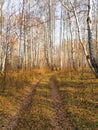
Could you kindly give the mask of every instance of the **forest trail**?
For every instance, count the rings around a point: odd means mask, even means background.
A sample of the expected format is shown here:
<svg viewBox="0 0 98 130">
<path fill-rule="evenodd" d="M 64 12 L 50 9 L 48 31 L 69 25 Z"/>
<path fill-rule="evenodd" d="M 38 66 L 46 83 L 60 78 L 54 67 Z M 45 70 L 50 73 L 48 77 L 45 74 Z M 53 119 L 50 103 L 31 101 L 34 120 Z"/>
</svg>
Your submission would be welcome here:
<svg viewBox="0 0 98 130">
<path fill-rule="evenodd" d="M 36 84 L 32 85 L 32 87 L 30 91 L 30 93 L 29 91 L 26 97 L 22 103 L 19 110 L 17 112 L 15 116 L 10 119 L 8 125 L 7 123 L 7 127 L 3 127 L 2 130 L 16 130 L 17 124 L 18 126 L 20 119 L 21 121 L 22 116 L 24 115 L 31 103 L 33 98 L 32 98 L 36 91 L 36 88 L 41 81 L 43 79 L 40 79 Z"/>
<path fill-rule="evenodd" d="M 15 116 L 9 121 L 8 127 L 1 129 L 4 130 L 72 130 L 72 128 L 69 122 L 65 112 L 64 107 L 61 100 L 57 86 L 57 84 L 56 79 L 52 76 L 53 77 L 49 76 L 41 80 L 39 80 L 37 84 L 33 86 L 32 90 L 31 91 L 25 100 L 22 104 L 19 110 Z"/>
<path fill-rule="evenodd" d="M 53 76 L 50 80 L 51 93 L 52 99 L 52 104 L 54 111 L 54 115 L 53 120 L 54 130 L 72 130 L 72 127 L 68 120 L 67 116 L 66 115 L 66 111 L 65 113 L 64 107 L 62 103 L 62 101 L 58 91 L 56 79 L 55 79 Z"/>
<path fill-rule="evenodd" d="M 5 91 L 0 97 L 0 130 L 78 130 L 85 129 L 98 130 L 98 98 L 98 80 L 92 79 L 87 77 L 90 73 L 88 75 L 87 71 L 85 76 L 82 75 L 82 79 L 81 80 L 81 75 L 72 75 L 69 77 L 64 73 L 54 72 L 52 73 L 51 73 L 40 75 L 39 76 L 39 72 L 35 79 L 35 73 L 32 75 L 28 75 L 32 78 L 26 78 L 28 77 L 22 78 L 25 80 L 21 81 L 26 83 L 24 84 L 20 84 L 21 82 L 15 86 L 14 85 L 16 84 L 12 84 L 12 86 Z M 16 83 L 19 79 L 18 77 L 18 80 L 13 81 Z"/>
</svg>

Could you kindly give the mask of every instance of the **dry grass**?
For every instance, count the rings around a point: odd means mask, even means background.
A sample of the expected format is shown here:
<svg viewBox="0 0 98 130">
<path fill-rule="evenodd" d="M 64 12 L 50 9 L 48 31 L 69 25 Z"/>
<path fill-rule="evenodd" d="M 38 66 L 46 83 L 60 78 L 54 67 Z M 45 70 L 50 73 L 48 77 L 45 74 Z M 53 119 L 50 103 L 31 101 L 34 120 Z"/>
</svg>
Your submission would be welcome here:
<svg viewBox="0 0 98 130">
<path fill-rule="evenodd" d="M 57 80 L 58 87 L 65 110 L 70 121 L 72 122 L 73 126 L 79 130 L 98 130 L 98 79 L 95 78 L 92 74 L 89 69 L 84 69 L 77 72 L 67 72 L 66 70 L 59 72 L 55 72 L 51 73 L 51 71 L 46 69 L 36 69 L 32 71 L 20 71 L 16 72 L 12 71 L 8 72 L 7 75 L 5 90 L 2 94 L 0 90 L 0 129 L 2 130 L 3 127 L 6 127 L 6 125 L 11 117 L 12 117 L 16 114 L 20 107 L 22 102 L 24 101 L 28 94 L 31 90 L 32 84 L 36 83 L 41 77 L 45 77 L 44 81 L 43 79 L 42 81 L 37 89 L 35 96 L 33 98 L 32 103 L 29 107 L 24 116 L 23 116 L 19 125 L 16 130 L 31 130 L 29 129 L 42 130 L 46 129 L 48 130 L 53 129 L 51 122 L 53 115 L 53 111 L 51 105 L 51 100 L 49 84 L 49 77 L 54 74 Z M 0 85 L 1 81 L 2 75 L 0 75 Z M 0 87 L 1 90 L 1 85 Z"/>
<path fill-rule="evenodd" d="M 36 91 L 36 93 L 33 98 L 33 101 L 30 107 L 23 117 L 22 118 L 17 128 L 17 130 L 50 130 L 51 126 L 52 128 L 51 121 L 51 117 L 53 117 L 52 109 L 50 103 L 51 105 L 51 98 L 49 90 L 49 81 L 45 78 L 46 79 L 42 80 L 38 87 Z"/>
<path fill-rule="evenodd" d="M 28 94 L 30 92 L 33 85 L 34 84 L 38 81 L 43 74 L 38 72 L 38 71 L 22 71 L 14 72 L 16 71 L 11 71 L 7 73 L 7 75 L 6 82 L 4 88 L 5 86 L 5 90 L 4 92 L 0 91 L 0 129 L 1 129 L 7 125 L 9 120 L 15 115 L 20 108 L 21 105 L 23 101 L 24 101 Z M 1 91 L 1 86 L 0 89 Z"/>
<path fill-rule="evenodd" d="M 58 75 L 57 76 L 59 83 L 58 83 L 60 95 L 61 95 L 66 112 L 74 126 L 76 128 L 80 130 L 98 130 L 98 79 L 95 79 L 91 72 L 87 70 L 86 69 L 85 73 L 81 74 L 82 73 L 74 74 L 74 73 L 67 77 L 67 75 L 66 73 L 62 73 Z"/>
</svg>

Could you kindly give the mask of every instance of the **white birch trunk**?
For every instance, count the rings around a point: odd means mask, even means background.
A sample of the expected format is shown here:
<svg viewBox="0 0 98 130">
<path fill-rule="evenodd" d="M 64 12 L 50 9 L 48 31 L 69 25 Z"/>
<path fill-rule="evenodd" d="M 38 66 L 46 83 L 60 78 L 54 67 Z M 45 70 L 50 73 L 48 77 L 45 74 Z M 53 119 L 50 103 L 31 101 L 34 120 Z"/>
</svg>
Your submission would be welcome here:
<svg viewBox="0 0 98 130">
<path fill-rule="evenodd" d="M 5 67 L 6 55 L 4 55 L 2 62 L 2 72 L 4 72 L 5 68 Z"/>
<path fill-rule="evenodd" d="M 94 50 L 93 45 L 92 32 L 92 0 L 88 0 L 88 16 L 87 20 L 88 32 L 88 41 L 89 47 L 90 59 L 92 67 L 92 69 L 93 69 L 96 76 L 98 79 L 98 65 L 94 56 Z"/>
<path fill-rule="evenodd" d="M 63 58 L 62 49 L 62 45 L 63 33 L 62 34 L 63 26 L 62 28 L 63 24 L 62 18 L 63 20 L 62 11 L 62 4 L 61 7 L 61 14 L 60 27 L 60 67 L 62 70 L 63 66 Z"/>
<path fill-rule="evenodd" d="M 77 13 L 74 7 L 72 5 L 73 9 L 73 12 L 75 17 L 78 30 L 78 32 L 79 40 L 81 44 L 85 55 L 89 66 L 96 77 L 98 77 L 98 73 L 97 70 L 98 72 L 97 67 L 98 69 L 96 62 L 95 61 L 93 48 L 92 41 L 92 30 L 91 32 L 92 25 L 90 17 L 91 17 L 92 7 L 91 9 L 92 4 L 92 0 L 88 0 L 88 5 L 89 3 L 88 8 L 89 6 L 88 11 L 88 17 L 87 21 L 88 27 L 88 42 L 90 46 L 89 45 L 90 55 L 89 57 L 89 53 L 88 55 L 87 51 L 84 44 L 83 43 L 81 31 L 79 21 L 77 14 Z"/>
</svg>

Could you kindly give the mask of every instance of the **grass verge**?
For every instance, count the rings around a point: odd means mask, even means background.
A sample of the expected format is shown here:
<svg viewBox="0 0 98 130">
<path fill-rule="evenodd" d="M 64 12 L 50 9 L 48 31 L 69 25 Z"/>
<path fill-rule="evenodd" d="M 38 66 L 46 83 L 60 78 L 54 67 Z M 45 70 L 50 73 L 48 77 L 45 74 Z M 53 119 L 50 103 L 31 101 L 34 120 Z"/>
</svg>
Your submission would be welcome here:
<svg viewBox="0 0 98 130">
<path fill-rule="evenodd" d="M 70 120 L 76 129 L 77 128 L 79 130 L 98 130 L 98 79 L 96 79 L 88 72 L 89 73 L 84 73 L 84 74 L 81 79 L 81 75 L 78 75 L 78 76 L 74 74 L 69 77 L 68 75 L 68 78 L 66 73 L 62 73 L 58 75 L 60 76 L 57 75 L 59 90 L 61 96 L 63 101 L 63 103 L 65 107 L 65 111 L 66 111 L 68 116 Z"/>
<path fill-rule="evenodd" d="M 41 76 L 42 78 L 42 73 L 37 71 L 24 71 L 26 72 L 22 71 L 14 72 L 16 71 L 11 71 L 7 73 L 7 76 L 5 86 L 5 90 L 3 91 L 4 92 L 0 91 L 0 130 L 5 129 L 9 121 L 12 117 L 16 115 L 17 111 L 19 110 L 22 103 L 27 97 L 28 95 L 31 91 L 33 84 L 35 84 L 40 78 Z M 0 85 L 0 90 L 1 90 L 1 86 Z"/>
</svg>

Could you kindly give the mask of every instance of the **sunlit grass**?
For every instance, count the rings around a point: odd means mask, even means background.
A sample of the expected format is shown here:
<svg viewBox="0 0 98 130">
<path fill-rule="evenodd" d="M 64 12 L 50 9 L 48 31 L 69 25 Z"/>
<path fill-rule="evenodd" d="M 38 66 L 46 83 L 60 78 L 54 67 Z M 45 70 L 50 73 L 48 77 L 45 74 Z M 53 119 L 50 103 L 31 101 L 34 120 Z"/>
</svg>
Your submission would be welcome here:
<svg viewBox="0 0 98 130">
<path fill-rule="evenodd" d="M 61 73 L 57 78 L 59 82 L 59 91 L 63 101 L 64 107 L 65 105 L 65 110 L 67 113 L 67 114 L 69 117 L 75 128 L 78 128 L 80 130 L 97 130 L 98 128 L 98 79 L 95 79 L 95 77 L 93 77 L 91 73 L 84 73 L 84 76 L 81 80 L 81 75 L 77 75 L 79 76 L 72 74 L 73 78 L 69 77 L 68 78 L 66 73 L 66 75 Z"/>
<path fill-rule="evenodd" d="M 31 91 L 31 89 L 36 82 L 42 77 L 42 74 L 35 71 L 34 72 L 32 71 L 16 71 L 18 72 L 14 71 L 9 71 L 8 73 L 7 71 L 6 83 L 5 81 L 5 86 L 4 86 L 5 88 L 3 92 L 1 91 L 0 92 L 0 129 L 2 129 L 2 127 L 6 127 L 7 124 L 12 117 L 16 115 L 16 114 L 19 110 L 22 103 L 27 97 L 28 95 Z M 1 90 L 1 88 L 2 84 L 1 83 L 0 90 Z M 2 81 L 1 79 L 0 81 Z M 2 77 L 1 78 L 2 80 Z"/>
<path fill-rule="evenodd" d="M 42 130 L 46 129 L 49 130 L 53 127 L 51 123 L 52 118 L 54 113 L 53 114 L 53 109 L 51 106 L 51 98 L 49 82 L 49 79 L 53 74 L 57 80 L 56 83 L 59 90 L 64 107 L 67 114 L 71 122 L 74 126 L 74 127 L 79 129 L 80 130 L 97 130 L 98 128 L 98 79 L 96 79 L 93 75 L 90 70 L 86 69 L 85 69 L 82 73 L 80 69 L 78 72 L 68 72 L 65 70 L 57 72 L 52 72 L 49 70 L 45 70 L 43 69 L 41 70 L 36 69 L 32 71 L 22 71 L 14 72 L 16 71 L 8 72 L 7 75 L 5 91 L 2 93 L 0 90 L 0 129 L 4 126 L 6 126 L 10 118 L 14 116 L 20 108 L 22 102 L 26 99 L 28 95 L 31 91 L 32 86 L 41 78 L 43 77 L 43 79 L 40 83 L 37 88 L 37 90 L 32 99 L 32 103 L 29 107 L 25 114 L 22 118 L 18 127 L 17 126 L 17 130 L 31 130 L 29 129 L 38 130 Z M 0 78 L 0 84 L 2 80 Z"/>
<path fill-rule="evenodd" d="M 20 129 L 29 130 L 31 129 L 36 130 L 46 130 L 44 129 L 50 130 L 51 126 L 52 128 L 51 123 L 51 118 L 53 115 L 52 109 L 51 106 L 51 98 L 49 88 L 49 79 L 48 81 L 46 77 L 45 80 L 44 78 L 38 86 L 35 94 L 32 98 L 32 102 L 31 106 L 25 114 L 24 117 L 22 117 L 21 121 L 18 127 L 17 126 L 17 130 L 22 130 Z"/>
</svg>

